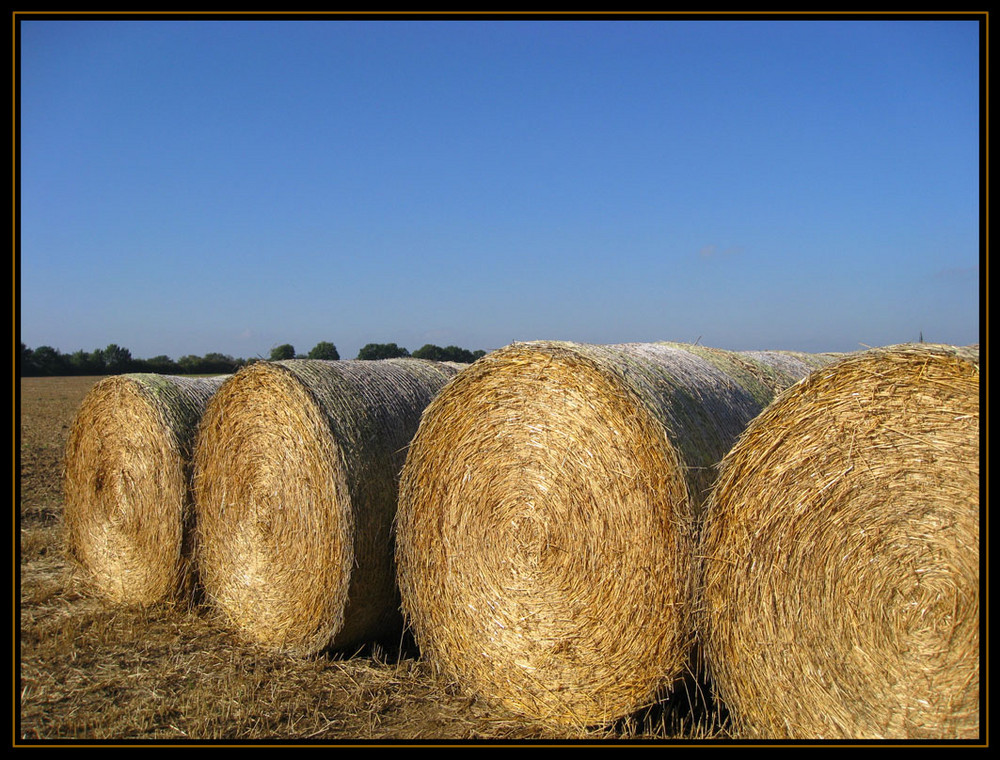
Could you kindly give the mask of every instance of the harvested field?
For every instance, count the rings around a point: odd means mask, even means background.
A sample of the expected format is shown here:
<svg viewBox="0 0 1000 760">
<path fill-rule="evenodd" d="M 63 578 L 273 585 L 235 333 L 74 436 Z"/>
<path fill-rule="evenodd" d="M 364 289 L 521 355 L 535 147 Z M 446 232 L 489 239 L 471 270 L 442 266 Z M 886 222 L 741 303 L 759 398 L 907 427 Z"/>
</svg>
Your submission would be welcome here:
<svg viewBox="0 0 1000 760">
<path fill-rule="evenodd" d="M 192 742 L 222 740 L 259 742 L 348 743 L 359 741 L 389 743 L 432 740 L 503 742 L 529 740 L 596 742 L 611 740 L 671 742 L 725 736 L 719 729 L 677 720 L 662 711 L 643 712 L 604 730 L 580 730 L 539 725 L 462 693 L 432 671 L 407 639 L 401 647 L 364 649 L 353 656 L 321 655 L 303 658 L 247 647 L 219 626 L 204 605 L 185 609 L 160 605 L 144 610 L 111 608 L 82 592 L 64 555 L 60 464 L 76 410 L 98 378 L 20 378 L 19 500 L 16 527 L 19 531 L 12 593 L 19 613 L 18 645 L 14 653 L 14 744 L 128 741 Z"/>
<path fill-rule="evenodd" d="M 784 354 L 754 357 L 697 346 L 674 344 L 589 345 L 553 342 L 517 343 L 483 357 L 453 380 L 426 410 L 401 477 L 397 545 L 402 603 L 422 651 L 445 673 L 469 690 L 521 714 L 558 724 L 605 725 L 672 694 L 669 703 L 689 706 L 695 652 L 693 622 L 694 541 L 701 507 L 714 478 L 714 466 L 778 388 L 785 388 L 830 358 Z"/>
<path fill-rule="evenodd" d="M 474 694 L 438 673 L 406 636 L 399 646 L 363 648 L 356 653 L 297 657 L 246 646 L 220 626 L 208 607 L 178 608 L 160 604 L 144 610 L 111 608 L 82 592 L 65 556 L 61 463 L 71 424 L 82 400 L 98 378 L 20 378 L 19 476 L 13 590 L 18 615 L 17 644 L 14 654 L 15 744 L 156 741 L 195 743 L 216 740 L 261 743 L 279 742 L 336 744 L 360 742 L 393 743 L 448 741 L 461 743 L 542 741 L 552 743 L 652 742 L 662 744 L 733 742 L 756 736 L 748 730 L 734 728 L 725 715 L 690 713 L 663 702 L 600 729 L 546 724 L 522 716 Z M 707 701 L 707 697 L 691 694 L 687 702 Z M 845 704 L 856 697 L 844 694 Z"/>
<path fill-rule="evenodd" d="M 710 503 L 701 548 L 705 563 L 699 627 L 710 672 L 742 735 L 775 739 L 976 739 L 980 736 L 979 473 L 979 351 L 921 344 L 878 349 L 855 355 L 816 372 L 781 396 L 753 422 L 725 460 Z"/>
</svg>

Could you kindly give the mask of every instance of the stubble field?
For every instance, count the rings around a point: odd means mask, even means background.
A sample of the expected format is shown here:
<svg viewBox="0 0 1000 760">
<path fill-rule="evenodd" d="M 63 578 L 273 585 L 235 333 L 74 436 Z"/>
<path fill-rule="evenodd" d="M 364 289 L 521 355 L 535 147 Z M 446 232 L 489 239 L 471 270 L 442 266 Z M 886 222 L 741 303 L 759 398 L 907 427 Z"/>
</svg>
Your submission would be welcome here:
<svg viewBox="0 0 1000 760">
<path fill-rule="evenodd" d="M 207 607 L 163 606 L 147 610 L 113 609 L 82 593 L 63 554 L 61 473 L 63 449 L 77 408 L 97 377 L 20 378 L 19 482 L 13 581 L 19 627 L 14 656 L 16 716 L 15 742 L 202 741 L 396 743 L 548 740 L 590 743 L 623 740 L 666 742 L 725 738 L 725 732 L 701 710 L 692 712 L 685 706 L 655 706 L 611 726 L 598 729 L 556 728 L 534 725 L 481 701 L 439 678 L 409 639 L 390 651 L 382 648 L 301 659 L 249 649 L 228 635 Z"/>
</svg>

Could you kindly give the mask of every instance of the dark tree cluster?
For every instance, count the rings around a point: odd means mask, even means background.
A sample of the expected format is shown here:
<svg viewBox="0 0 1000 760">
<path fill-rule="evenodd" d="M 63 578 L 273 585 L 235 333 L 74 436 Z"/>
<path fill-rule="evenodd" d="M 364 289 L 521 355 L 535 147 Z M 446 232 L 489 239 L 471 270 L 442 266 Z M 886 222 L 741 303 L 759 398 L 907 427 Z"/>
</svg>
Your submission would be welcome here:
<svg viewBox="0 0 1000 760">
<path fill-rule="evenodd" d="M 373 360 L 406 357 L 410 357 L 435 361 L 448 361 L 464 363 L 471 363 L 486 354 L 484 350 L 471 351 L 455 346 L 442 347 L 432 344 L 426 344 L 411 354 L 406 348 L 400 347 L 394 343 L 380 344 L 371 343 L 364 346 L 359 352 L 357 358 L 363 360 Z"/>
<path fill-rule="evenodd" d="M 230 374 L 257 360 L 237 358 L 222 353 L 209 353 L 203 356 L 185 355 L 176 360 L 164 355 L 143 359 L 133 358 L 129 349 L 114 344 L 89 352 L 81 350 L 67 355 L 47 345 L 32 349 L 20 343 L 20 376 L 90 375 L 107 375 L 134 372 L 150 372 L 162 374 Z M 433 344 L 427 344 L 412 353 L 394 343 L 369 343 L 359 350 L 357 359 L 372 360 L 409 357 L 439 361 L 470 363 L 486 354 L 483 350 L 471 351 L 455 346 L 440 347 Z M 332 342 L 321 341 L 305 355 L 297 354 L 292 344 L 282 344 L 272 348 L 268 360 L 275 361 L 297 358 L 340 360 L 336 346 Z"/>
<path fill-rule="evenodd" d="M 410 355 L 408 350 L 393 343 L 378 344 L 374 343 L 369 343 L 362 347 L 359 351 L 357 359 L 362 360 L 377 360 L 408 357 Z"/>
<path fill-rule="evenodd" d="M 250 362 L 219 353 L 209 353 L 203 356 L 186 355 L 175 361 L 168 356 L 161 355 L 148 359 L 133 358 L 129 349 L 112 344 L 104 349 L 96 349 L 91 352 L 80 350 L 69 355 L 47 345 L 32 349 L 21 343 L 20 348 L 20 376 L 105 375 L 110 375 L 134 372 L 149 372 L 163 374 L 230 374 Z"/>
<path fill-rule="evenodd" d="M 296 352 L 293 344 L 283 344 L 272 348 L 269 357 L 269 361 L 278 361 L 292 359 L 302 359 L 339 360 L 340 356 L 336 347 L 333 343 L 326 341 L 321 341 L 315 346 L 305 356 Z"/>
<path fill-rule="evenodd" d="M 472 363 L 477 359 L 485 355 L 486 352 L 481 350 L 471 351 L 452 345 L 443 348 L 433 344 L 426 344 L 419 349 L 413 352 L 412 356 L 416 358 L 426 359 L 436 361 L 446 361 L 464 363 Z"/>
</svg>

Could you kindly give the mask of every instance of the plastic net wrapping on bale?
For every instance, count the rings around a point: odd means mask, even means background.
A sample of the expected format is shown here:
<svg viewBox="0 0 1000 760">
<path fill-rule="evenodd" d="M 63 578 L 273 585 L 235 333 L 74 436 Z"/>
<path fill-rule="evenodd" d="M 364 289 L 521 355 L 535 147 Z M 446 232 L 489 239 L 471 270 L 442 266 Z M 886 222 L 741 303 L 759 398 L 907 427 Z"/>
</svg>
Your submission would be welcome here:
<svg viewBox="0 0 1000 760">
<path fill-rule="evenodd" d="M 396 511 L 398 474 L 423 409 L 460 366 L 412 359 L 374 361 L 295 360 L 257 363 L 235 374 L 216 394 L 204 415 L 195 456 L 195 490 L 199 525 L 198 558 L 207 599 L 242 638 L 270 649 L 305 655 L 330 647 L 341 649 L 398 635 L 401 625 L 393 551 L 392 522 Z"/>
<path fill-rule="evenodd" d="M 397 560 L 404 611 L 425 657 L 462 686 L 530 717 L 552 723 L 599 724 L 635 712 L 686 671 L 691 653 L 694 536 L 697 514 L 713 478 L 714 467 L 749 422 L 774 395 L 828 358 L 777 353 L 759 358 L 695 346 L 672 344 L 587 345 L 556 342 L 514 343 L 479 360 L 451 381 L 425 412 L 402 473 L 397 528 Z"/>
<path fill-rule="evenodd" d="M 212 394 L 226 377 L 202 378 L 177 377 L 154 374 L 131 374 L 109 377 L 97 382 L 84 398 L 70 430 L 64 460 L 64 520 L 68 553 L 89 589 L 115 604 L 144 606 L 185 597 L 195 588 L 191 549 L 193 509 L 190 487 L 190 463 L 198 420 Z"/>
<path fill-rule="evenodd" d="M 748 429 L 724 461 L 707 513 L 701 547 L 704 563 L 699 624 L 709 671 L 738 731 L 748 737 L 817 739 L 836 738 L 972 738 L 979 733 L 979 350 L 917 344 L 879 349 L 854 355 L 818 371 L 780 396 Z"/>
</svg>

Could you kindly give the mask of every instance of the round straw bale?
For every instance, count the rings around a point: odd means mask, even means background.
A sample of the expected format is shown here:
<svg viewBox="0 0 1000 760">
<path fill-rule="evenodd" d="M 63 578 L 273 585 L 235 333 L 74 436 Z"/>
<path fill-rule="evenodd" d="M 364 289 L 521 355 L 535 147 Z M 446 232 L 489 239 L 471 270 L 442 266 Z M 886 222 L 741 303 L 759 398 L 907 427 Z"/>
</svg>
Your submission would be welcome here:
<svg viewBox="0 0 1000 760">
<path fill-rule="evenodd" d="M 483 357 L 451 381 L 425 412 L 402 473 L 397 528 L 397 561 L 404 611 L 425 657 L 458 683 L 517 712 L 552 723 L 601 724 L 636 711 L 684 673 L 691 655 L 694 530 L 698 509 L 711 483 L 713 467 L 773 394 L 767 383 L 787 386 L 809 371 L 804 362 L 795 377 L 756 359 L 719 350 L 675 344 L 588 345 L 557 342 L 516 343 Z"/>
<path fill-rule="evenodd" d="M 979 733 L 979 350 L 917 344 L 877 349 L 850 356 L 817 371 L 779 396 L 750 426 L 725 459 L 706 513 L 701 546 L 703 563 L 698 624 L 708 669 L 718 694 L 732 714 L 736 729 L 745 736 L 782 739 L 971 738 Z"/>
<path fill-rule="evenodd" d="M 396 508 L 398 475 L 423 408 L 459 367 L 410 358 L 375 361 L 294 360 L 257 363 L 236 373 L 217 393 L 204 414 L 195 455 L 195 491 L 198 514 L 198 559 L 207 599 L 221 612 L 225 624 L 250 643 L 305 656 L 327 648 L 342 649 L 396 635 L 402 626 L 394 566 L 392 524 Z"/>
<path fill-rule="evenodd" d="M 197 423 L 207 401 L 225 377 L 194 378 L 147 374 L 131 374 L 109 377 L 97 382 L 84 398 L 70 430 L 64 460 L 64 522 L 68 555 L 81 572 L 86 586 L 112 603 L 144 606 L 183 597 L 195 588 L 191 549 L 193 505 L 190 489 L 190 463 Z"/>
</svg>

